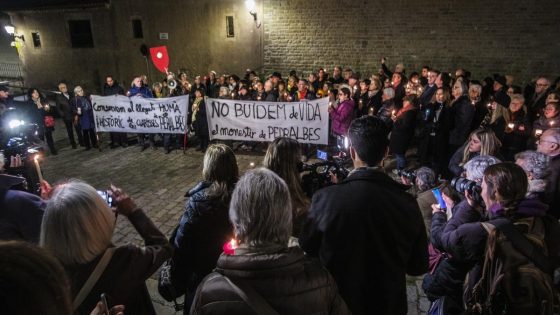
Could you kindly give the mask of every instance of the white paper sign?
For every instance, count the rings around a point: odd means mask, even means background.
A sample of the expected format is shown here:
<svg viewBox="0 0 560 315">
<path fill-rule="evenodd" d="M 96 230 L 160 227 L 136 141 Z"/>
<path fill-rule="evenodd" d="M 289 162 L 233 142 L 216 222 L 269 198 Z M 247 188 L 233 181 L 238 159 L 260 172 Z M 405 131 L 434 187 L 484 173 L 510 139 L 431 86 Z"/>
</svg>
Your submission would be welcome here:
<svg viewBox="0 0 560 315">
<path fill-rule="evenodd" d="M 95 124 L 97 132 L 118 132 L 141 133 L 173 133 L 180 134 L 185 133 L 186 119 L 188 104 L 188 95 L 168 98 L 145 98 L 137 96 L 129 97 L 120 95 L 106 96 L 102 96 L 92 95 L 92 102 Z"/>
<path fill-rule="evenodd" d="M 267 102 L 232 100 L 216 99 L 206 99 L 206 109 L 209 129 L 210 139 L 255 141 L 271 141 L 279 137 L 287 137 L 295 139 L 301 143 L 328 144 L 328 105 L 329 99 L 326 97 L 321 99 L 295 102 Z"/>
</svg>

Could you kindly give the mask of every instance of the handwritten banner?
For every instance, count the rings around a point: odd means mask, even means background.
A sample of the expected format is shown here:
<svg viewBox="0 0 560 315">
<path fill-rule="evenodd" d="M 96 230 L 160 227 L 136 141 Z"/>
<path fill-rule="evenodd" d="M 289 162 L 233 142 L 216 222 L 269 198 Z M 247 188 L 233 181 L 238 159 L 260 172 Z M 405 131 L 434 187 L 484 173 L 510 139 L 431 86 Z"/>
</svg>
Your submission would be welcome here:
<svg viewBox="0 0 560 315">
<path fill-rule="evenodd" d="M 328 144 L 328 97 L 317 100 L 294 102 L 262 102 L 218 99 L 207 99 L 206 106 L 207 116 L 210 135 L 210 139 L 258 141 L 272 141 L 278 137 L 287 137 L 295 139 L 301 143 Z"/>
<path fill-rule="evenodd" d="M 92 95 L 92 103 L 96 129 L 99 132 L 119 132 L 142 133 L 176 133 L 181 134 L 185 132 L 187 110 L 188 106 L 188 95 L 183 96 L 166 98 L 143 98 L 138 96 L 128 97 L 120 95 L 106 96 L 102 96 Z"/>
</svg>

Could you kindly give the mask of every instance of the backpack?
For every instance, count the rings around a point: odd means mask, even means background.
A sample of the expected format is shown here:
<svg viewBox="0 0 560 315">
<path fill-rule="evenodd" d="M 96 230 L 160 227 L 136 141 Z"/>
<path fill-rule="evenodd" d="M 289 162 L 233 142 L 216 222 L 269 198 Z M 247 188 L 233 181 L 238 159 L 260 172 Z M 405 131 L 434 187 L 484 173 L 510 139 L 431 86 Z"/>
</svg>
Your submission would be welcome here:
<svg viewBox="0 0 560 315">
<path fill-rule="evenodd" d="M 558 293 L 553 284 L 552 275 L 552 265 L 547 252 L 547 247 L 545 243 L 545 223 L 542 218 L 531 217 L 518 220 L 513 223 L 508 219 L 503 218 L 481 223 L 488 233 L 484 262 L 481 278 L 472 289 L 472 295 L 467 304 L 467 310 L 472 314 L 513 314 L 517 315 L 534 314 L 557 314 L 559 304 Z"/>
</svg>

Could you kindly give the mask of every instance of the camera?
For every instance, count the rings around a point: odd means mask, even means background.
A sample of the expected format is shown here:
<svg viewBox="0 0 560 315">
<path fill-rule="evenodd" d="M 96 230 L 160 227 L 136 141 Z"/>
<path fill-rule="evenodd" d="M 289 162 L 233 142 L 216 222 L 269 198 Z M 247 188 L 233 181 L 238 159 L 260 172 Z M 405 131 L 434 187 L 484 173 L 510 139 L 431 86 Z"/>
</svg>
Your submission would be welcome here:
<svg viewBox="0 0 560 315">
<path fill-rule="evenodd" d="M 399 177 L 406 177 L 410 182 L 414 183 L 416 178 L 416 175 L 415 170 L 409 170 L 401 169 L 396 171 Z"/>
<path fill-rule="evenodd" d="M 113 198 L 108 192 L 109 191 L 97 190 L 97 192 L 107 204 L 111 207 L 112 207 L 116 206 L 116 202 Z"/>
<path fill-rule="evenodd" d="M 456 191 L 462 195 L 466 190 L 470 194 L 477 203 L 482 204 L 482 198 L 481 193 L 482 189 L 479 183 L 467 179 L 463 177 L 454 177 L 451 182 L 451 187 Z"/>
</svg>

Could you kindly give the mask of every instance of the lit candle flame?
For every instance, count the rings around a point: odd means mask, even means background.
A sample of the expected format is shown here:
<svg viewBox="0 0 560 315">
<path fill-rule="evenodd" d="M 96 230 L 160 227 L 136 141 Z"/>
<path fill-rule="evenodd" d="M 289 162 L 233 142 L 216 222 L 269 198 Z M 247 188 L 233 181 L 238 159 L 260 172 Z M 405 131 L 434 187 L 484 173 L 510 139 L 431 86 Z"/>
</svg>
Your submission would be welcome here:
<svg viewBox="0 0 560 315">
<path fill-rule="evenodd" d="M 513 123 L 509 123 L 508 126 L 508 128 L 513 129 L 515 126 L 515 124 Z"/>
</svg>

